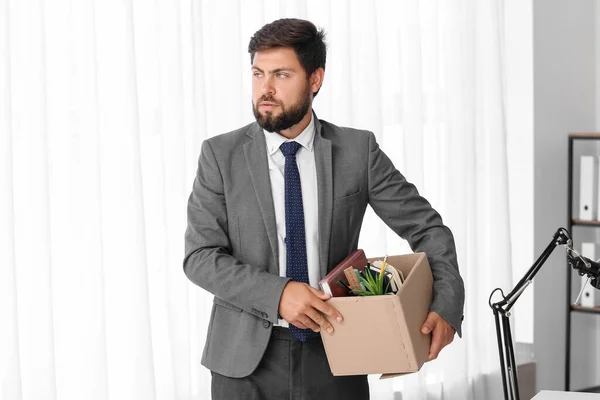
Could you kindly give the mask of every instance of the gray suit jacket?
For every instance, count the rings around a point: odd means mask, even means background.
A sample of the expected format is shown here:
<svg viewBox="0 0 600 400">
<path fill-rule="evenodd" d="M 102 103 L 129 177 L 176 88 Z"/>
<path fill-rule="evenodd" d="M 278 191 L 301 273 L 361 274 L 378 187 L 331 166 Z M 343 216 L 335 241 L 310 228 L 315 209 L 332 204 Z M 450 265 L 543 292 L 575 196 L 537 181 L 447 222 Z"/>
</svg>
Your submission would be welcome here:
<svg viewBox="0 0 600 400">
<path fill-rule="evenodd" d="M 191 281 L 215 295 L 202 362 L 209 369 L 225 376 L 243 377 L 252 373 L 259 363 L 268 343 L 273 323 L 277 322 L 280 295 L 288 279 L 279 276 L 277 236 L 275 216 L 270 185 L 265 137 L 261 127 L 255 122 L 238 130 L 208 139 L 202 145 L 197 174 L 188 203 L 188 225 L 185 237 L 184 271 Z M 318 252 L 322 277 L 357 247 L 363 217 L 368 203 L 387 225 L 408 241 L 413 251 L 426 252 L 434 277 L 434 297 L 430 310 L 438 313 L 455 328 L 460 336 L 464 297 L 464 286 L 458 270 L 453 236 L 436 211 L 395 168 L 387 156 L 380 149 L 372 132 L 343 128 L 319 119 L 315 116 L 314 150 L 317 174 L 320 247 Z"/>
</svg>

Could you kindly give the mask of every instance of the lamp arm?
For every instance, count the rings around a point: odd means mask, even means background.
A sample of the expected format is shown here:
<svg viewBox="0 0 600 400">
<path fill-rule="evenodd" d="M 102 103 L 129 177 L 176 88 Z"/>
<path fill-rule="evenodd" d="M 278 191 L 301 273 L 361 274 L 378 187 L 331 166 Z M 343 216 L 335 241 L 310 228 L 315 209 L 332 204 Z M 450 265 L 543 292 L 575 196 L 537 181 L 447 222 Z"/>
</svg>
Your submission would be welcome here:
<svg viewBox="0 0 600 400">
<path fill-rule="evenodd" d="M 490 295 L 489 304 L 493 311 L 495 320 L 497 340 L 501 365 L 501 369 L 505 400 L 519 400 L 518 381 L 514 351 L 509 318 L 510 316 L 510 310 L 515 303 L 524 291 L 532 282 L 535 276 L 556 247 L 562 245 L 566 245 L 569 250 L 572 250 L 572 239 L 568 231 L 563 228 L 559 228 L 554 235 L 551 241 L 543 252 L 523 277 L 506 297 L 500 288 L 494 290 Z M 500 291 L 503 299 L 492 304 L 492 297 L 496 291 Z"/>
<path fill-rule="evenodd" d="M 533 279 L 557 246 L 564 245 L 570 250 L 572 250 L 572 239 L 568 231 L 563 228 L 559 228 L 554 235 L 551 241 L 543 252 L 517 284 L 509 294 L 504 297 L 501 301 L 491 304 L 492 309 L 499 308 L 499 311 L 504 314 L 508 312 L 526 288 L 528 286 L 532 283 Z"/>
</svg>

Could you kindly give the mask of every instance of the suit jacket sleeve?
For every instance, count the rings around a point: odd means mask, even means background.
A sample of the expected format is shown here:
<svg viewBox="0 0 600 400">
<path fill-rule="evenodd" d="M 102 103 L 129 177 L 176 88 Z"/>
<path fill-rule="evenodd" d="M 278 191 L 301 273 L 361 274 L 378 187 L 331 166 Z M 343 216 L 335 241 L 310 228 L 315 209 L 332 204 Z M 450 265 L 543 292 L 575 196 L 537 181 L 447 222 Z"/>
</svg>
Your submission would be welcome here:
<svg viewBox="0 0 600 400">
<path fill-rule="evenodd" d="M 232 251 L 231 244 L 228 234 L 227 207 L 224 191 L 223 177 L 209 142 L 205 141 L 202 146 L 197 173 L 187 207 L 188 224 L 185 236 L 185 248 L 184 271 L 191 281 L 233 306 L 275 323 L 278 319 L 278 307 L 280 296 L 288 279 L 267 272 L 265 268 L 242 263 L 231 255 Z"/>
<path fill-rule="evenodd" d="M 431 267 L 434 281 L 433 300 L 430 311 L 436 312 L 452 326 L 460 336 L 465 294 L 463 281 L 459 273 L 453 235 L 448 227 L 443 224 L 441 217 L 431 206 L 429 202 L 419 194 L 414 185 L 406 181 L 403 175 L 396 169 L 391 161 L 380 149 L 373 134 L 369 132 L 369 152 L 368 156 L 369 166 L 368 179 L 369 191 L 369 203 L 378 216 L 397 234 L 408 241 L 413 251 L 426 253 Z"/>
</svg>

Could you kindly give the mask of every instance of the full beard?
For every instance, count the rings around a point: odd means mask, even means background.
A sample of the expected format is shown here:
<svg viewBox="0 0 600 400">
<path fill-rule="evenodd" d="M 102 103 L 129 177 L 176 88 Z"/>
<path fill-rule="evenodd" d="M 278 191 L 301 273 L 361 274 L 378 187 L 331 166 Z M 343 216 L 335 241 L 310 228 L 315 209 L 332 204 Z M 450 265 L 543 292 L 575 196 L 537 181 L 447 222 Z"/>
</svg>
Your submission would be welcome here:
<svg viewBox="0 0 600 400">
<path fill-rule="evenodd" d="M 281 114 L 275 117 L 272 112 L 266 112 L 264 115 L 259 112 L 257 105 L 253 104 L 253 113 L 259 125 L 265 130 L 269 132 L 278 132 L 288 129 L 297 124 L 302 120 L 309 110 L 311 106 L 311 97 L 310 88 L 308 84 L 301 98 L 297 102 L 287 109 L 280 103 L 271 98 L 262 98 L 256 103 L 259 104 L 263 101 L 273 102 L 278 104 L 281 109 Z"/>
</svg>

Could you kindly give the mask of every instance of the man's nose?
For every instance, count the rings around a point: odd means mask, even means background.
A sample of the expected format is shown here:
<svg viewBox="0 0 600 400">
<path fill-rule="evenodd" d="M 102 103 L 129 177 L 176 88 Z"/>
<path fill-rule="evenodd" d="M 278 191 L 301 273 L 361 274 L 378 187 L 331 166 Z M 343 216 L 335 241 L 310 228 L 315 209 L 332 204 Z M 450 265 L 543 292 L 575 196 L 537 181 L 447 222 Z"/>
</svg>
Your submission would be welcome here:
<svg viewBox="0 0 600 400">
<path fill-rule="evenodd" d="M 275 89 L 271 78 L 266 78 L 263 80 L 262 89 L 262 93 L 271 95 L 275 94 Z"/>
</svg>

